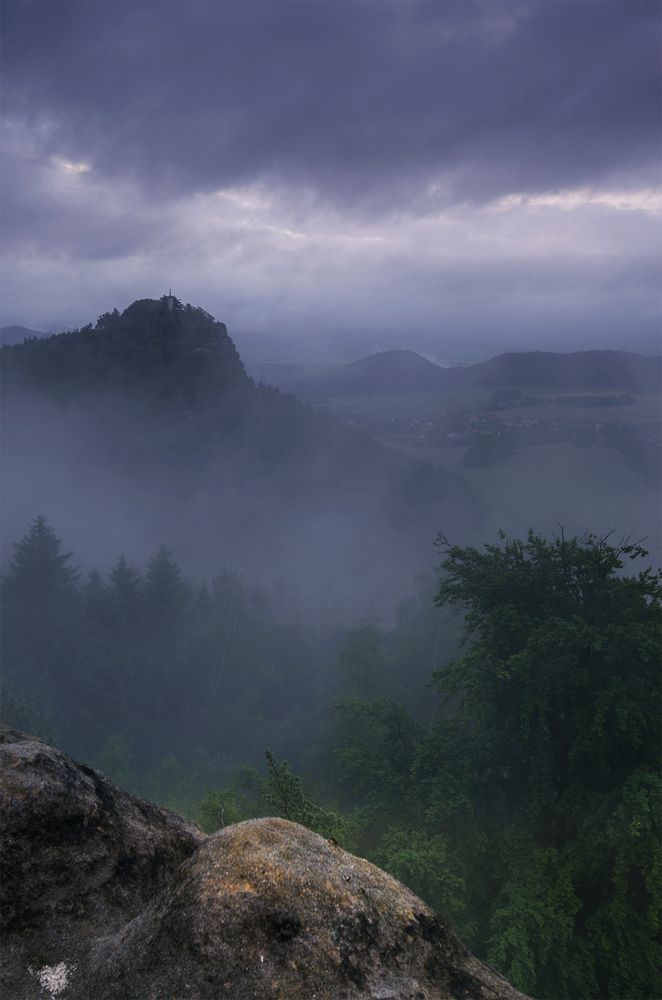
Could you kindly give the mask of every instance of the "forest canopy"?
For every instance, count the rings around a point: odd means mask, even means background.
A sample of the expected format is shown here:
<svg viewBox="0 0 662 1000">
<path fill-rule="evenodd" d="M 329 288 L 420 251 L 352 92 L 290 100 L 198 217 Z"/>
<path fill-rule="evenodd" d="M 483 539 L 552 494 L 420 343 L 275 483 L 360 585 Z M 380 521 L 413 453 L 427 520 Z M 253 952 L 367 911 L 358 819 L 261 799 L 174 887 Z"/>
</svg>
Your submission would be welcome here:
<svg viewBox="0 0 662 1000">
<path fill-rule="evenodd" d="M 472 949 L 533 996 L 648 998 L 658 994 L 660 843 L 659 708 L 662 575 L 646 567 L 642 545 L 598 536 L 546 539 L 532 532 L 525 540 L 505 537 L 480 549 L 438 540 L 442 560 L 437 590 L 406 603 L 391 630 L 363 621 L 343 634 L 281 619 L 271 597 L 225 567 L 206 585 L 186 580 L 171 551 L 161 545 L 142 572 L 123 554 L 105 575 L 93 570 L 85 582 L 50 524 L 38 516 L 17 544 L 2 583 L 3 718 L 11 723 L 40 732 L 98 764 L 120 783 L 194 816 L 209 829 L 250 816 L 280 813 L 336 838 L 398 876 L 453 922 Z"/>
</svg>

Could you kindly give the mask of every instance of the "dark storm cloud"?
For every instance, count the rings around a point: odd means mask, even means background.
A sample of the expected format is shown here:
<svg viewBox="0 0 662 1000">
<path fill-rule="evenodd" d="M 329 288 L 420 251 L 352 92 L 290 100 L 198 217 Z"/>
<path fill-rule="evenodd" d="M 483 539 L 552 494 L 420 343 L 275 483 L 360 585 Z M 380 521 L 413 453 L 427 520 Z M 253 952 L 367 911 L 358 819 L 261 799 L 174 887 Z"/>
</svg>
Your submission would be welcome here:
<svg viewBox="0 0 662 1000">
<path fill-rule="evenodd" d="M 158 219 L 120 190 L 113 199 L 90 184 L 82 192 L 78 175 L 57 165 L 26 163 L 24 158 L 12 152 L 7 142 L 3 157 L 2 188 L 2 223 L 3 243 L 15 252 L 48 252 L 55 248 L 64 249 L 73 256 L 90 260 L 120 258 L 167 236 L 167 220 Z"/>
<path fill-rule="evenodd" d="M 4 114 L 40 126 L 44 152 L 87 161 L 101 174 L 137 181 L 147 194 L 174 196 L 265 179 L 272 184 L 302 184 L 331 199 L 368 209 L 429 202 L 430 184 L 437 183 L 431 197 L 485 199 L 513 191 L 531 192 L 590 184 L 614 177 L 622 184 L 650 183 L 659 164 L 659 4 L 646 2 L 551 3 L 16 3 L 4 2 Z"/>
</svg>

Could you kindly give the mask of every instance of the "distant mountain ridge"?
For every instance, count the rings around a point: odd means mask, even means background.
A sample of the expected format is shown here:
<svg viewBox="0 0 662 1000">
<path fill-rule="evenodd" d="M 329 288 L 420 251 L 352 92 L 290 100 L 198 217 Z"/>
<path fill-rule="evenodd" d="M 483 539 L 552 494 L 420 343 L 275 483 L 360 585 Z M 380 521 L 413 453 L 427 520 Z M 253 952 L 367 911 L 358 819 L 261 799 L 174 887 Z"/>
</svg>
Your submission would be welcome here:
<svg viewBox="0 0 662 1000">
<path fill-rule="evenodd" d="M 567 354 L 550 352 L 531 352 L 502 354 L 483 362 L 455 368 L 442 368 L 411 350 L 395 350 L 377 353 L 322 375 L 301 380 L 293 386 L 293 392 L 310 399 L 370 393 L 395 394 L 461 387 L 490 387 L 540 385 L 551 386 L 583 386 L 597 388 L 627 388 L 635 392 L 648 391 L 660 392 L 662 385 L 662 357 L 648 357 L 621 351 L 595 350 Z"/>
<path fill-rule="evenodd" d="M 0 346 L 8 346 L 21 343 L 23 340 L 35 337 L 42 338 L 46 336 L 44 332 L 35 330 L 19 325 L 9 325 L 0 328 Z"/>
<path fill-rule="evenodd" d="M 651 357 L 614 350 L 592 350 L 573 353 L 538 352 L 512 353 L 499 355 L 487 361 L 465 367 L 445 370 L 447 385 L 497 386 L 510 385 L 584 386 L 599 388 L 615 388 L 626 387 L 636 391 L 660 391 L 662 384 L 662 357 L 656 356 Z"/>
</svg>

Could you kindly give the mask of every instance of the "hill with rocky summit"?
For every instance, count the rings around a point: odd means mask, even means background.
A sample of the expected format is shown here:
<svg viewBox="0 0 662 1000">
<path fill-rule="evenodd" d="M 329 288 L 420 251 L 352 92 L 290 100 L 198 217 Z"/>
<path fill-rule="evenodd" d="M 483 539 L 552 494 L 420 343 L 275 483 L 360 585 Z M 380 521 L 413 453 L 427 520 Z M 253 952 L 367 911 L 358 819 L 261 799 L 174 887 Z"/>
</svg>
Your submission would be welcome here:
<svg viewBox="0 0 662 1000">
<path fill-rule="evenodd" d="M 32 388 L 55 397 L 73 393 L 119 391 L 129 395 L 136 392 L 156 403 L 189 406 L 239 386 L 245 387 L 249 381 L 226 327 L 200 308 L 184 305 L 171 295 L 158 300 L 137 300 L 120 314 L 117 310 L 101 315 L 95 325 L 6 347 L 2 352 L 2 373 L 5 387 Z"/>
<path fill-rule="evenodd" d="M 380 869 L 305 828 L 280 818 L 247 821 L 225 828 L 208 838 L 187 821 L 119 790 L 102 775 L 32 737 L 3 727 L 0 731 L 0 804 L 4 821 L 0 837 L 0 867 L 2 894 L 2 995 L 20 1000 L 114 1000 L 118 997 L 160 1000 L 276 1000 L 280 997 L 349 1000 L 526 1000 L 498 974 L 472 956 L 447 923 L 412 893 Z"/>
<path fill-rule="evenodd" d="M 226 327 L 202 310 L 165 295 L 161 300 L 138 300 L 121 313 L 113 311 L 81 330 L 2 348 L 4 503 L 3 533 L 6 546 L 20 536 L 27 517 L 43 512 L 92 564 L 105 562 L 126 546 L 127 533 L 138 540 L 137 558 L 145 557 L 162 543 L 187 556 L 186 568 L 204 577 L 226 564 L 266 582 L 286 578 L 308 595 L 318 591 L 323 602 L 355 608 L 357 600 L 397 600 L 431 558 L 432 540 L 443 523 L 462 539 L 485 518 L 485 506 L 460 477 L 413 460 L 273 389 L 256 385 L 248 376 Z M 81 540 L 79 509 L 82 495 L 89 529 Z"/>
</svg>

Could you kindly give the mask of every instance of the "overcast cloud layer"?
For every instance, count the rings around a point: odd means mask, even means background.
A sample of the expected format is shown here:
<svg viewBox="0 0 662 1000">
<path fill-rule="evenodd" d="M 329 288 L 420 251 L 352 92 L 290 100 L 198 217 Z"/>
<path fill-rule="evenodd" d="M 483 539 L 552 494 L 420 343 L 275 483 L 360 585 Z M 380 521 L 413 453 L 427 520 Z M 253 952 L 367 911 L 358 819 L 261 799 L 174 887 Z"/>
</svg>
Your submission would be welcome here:
<svg viewBox="0 0 662 1000">
<path fill-rule="evenodd" d="M 441 357 L 468 358 L 512 347 L 620 346 L 650 352 L 658 349 L 660 322 L 660 3 L 580 2 L 394 3 L 6 2 L 2 4 L 4 322 L 46 329 L 83 324 L 107 309 L 168 290 L 227 321 L 243 355 L 360 354 L 382 347 L 409 346 Z"/>
</svg>

